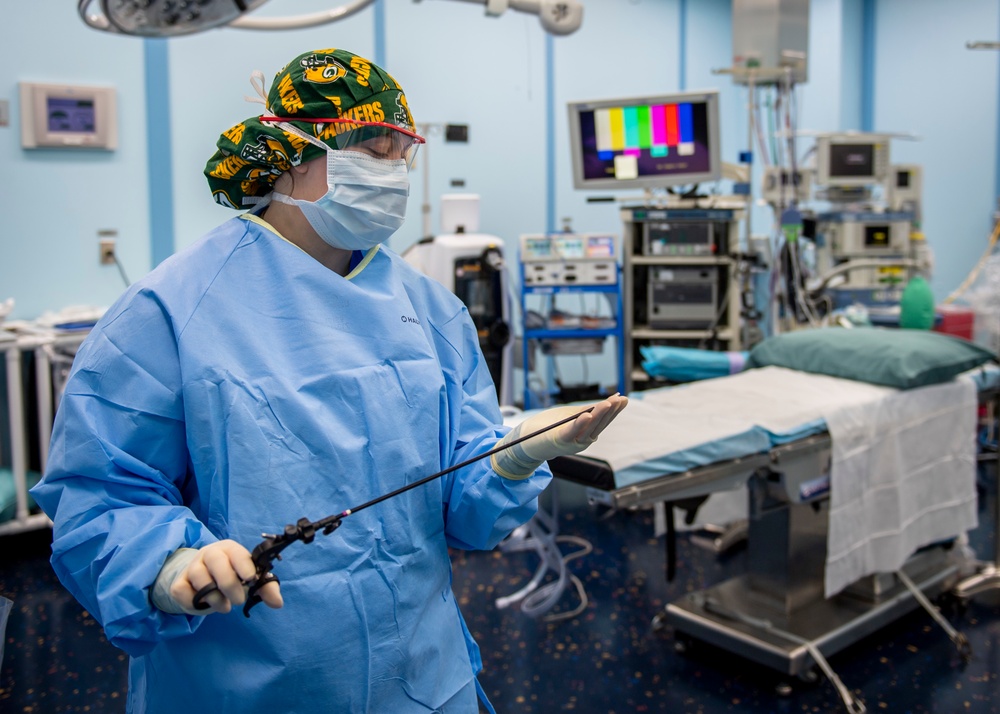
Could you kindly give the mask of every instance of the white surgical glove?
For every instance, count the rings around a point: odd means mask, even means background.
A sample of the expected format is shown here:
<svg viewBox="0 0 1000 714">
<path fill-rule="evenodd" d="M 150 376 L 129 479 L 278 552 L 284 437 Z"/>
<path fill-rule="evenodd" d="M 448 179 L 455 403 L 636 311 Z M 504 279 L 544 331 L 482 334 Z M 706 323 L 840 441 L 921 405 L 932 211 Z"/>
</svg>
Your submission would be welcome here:
<svg viewBox="0 0 1000 714">
<path fill-rule="evenodd" d="M 625 407 L 629 401 L 626 397 L 616 394 L 595 405 L 592 411 L 566 423 L 492 455 L 491 462 L 493 469 L 505 478 L 519 480 L 528 477 L 546 460 L 579 453 L 596 441 L 598 436 Z M 584 406 L 564 406 L 546 410 L 530 417 L 519 424 L 498 443 L 499 447 L 558 422 L 584 410 Z"/>
<path fill-rule="evenodd" d="M 241 605 L 246 601 L 247 586 L 256 576 L 256 568 L 248 550 L 234 540 L 224 540 L 197 549 L 181 548 L 168 557 L 154 583 L 151 600 L 157 608 L 171 614 L 207 615 L 213 612 L 228 613 L 233 605 Z M 264 603 L 273 608 L 281 608 L 283 603 L 278 582 L 271 582 L 260 588 L 259 593 Z M 197 611 L 193 605 L 194 596 L 201 588 L 213 584 L 218 588 L 207 596 L 204 601 L 211 608 Z"/>
</svg>

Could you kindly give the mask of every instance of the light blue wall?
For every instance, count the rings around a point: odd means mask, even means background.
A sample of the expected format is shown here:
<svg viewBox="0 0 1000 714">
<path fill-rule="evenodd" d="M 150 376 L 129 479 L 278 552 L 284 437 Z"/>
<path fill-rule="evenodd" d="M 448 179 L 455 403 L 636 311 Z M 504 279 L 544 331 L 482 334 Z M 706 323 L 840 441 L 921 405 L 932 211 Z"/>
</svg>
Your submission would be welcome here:
<svg viewBox="0 0 1000 714">
<path fill-rule="evenodd" d="M 798 89 L 799 107 L 799 129 L 805 131 L 829 131 L 839 129 L 844 98 L 858 82 L 858 77 L 846 75 L 844 45 L 845 29 L 842 23 L 844 1 L 840 0 L 810 0 L 808 76 L 807 82 Z M 808 142 L 802 141 L 799 147 L 800 155 Z"/>
<path fill-rule="evenodd" d="M 998 151 L 997 136 L 998 51 L 971 51 L 964 46 L 970 40 L 997 40 L 1000 23 L 1000 7 L 996 0 L 963 0 L 959 3 L 936 0 L 881 0 L 877 3 L 874 123 L 873 130 L 888 132 L 914 132 L 920 141 L 894 141 L 891 146 L 893 163 L 907 162 L 921 164 L 924 172 L 924 230 L 936 260 L 931 286 L 939 300 L 960 284 L 984 250 L 991 231 L 998 190 L 996 175 Z"/>
<path fill-rule="evenodd" d="M 98 230 L 118 230 L 118 252 L 130 278 L 143 274 L 149 264 L 149 247 L 143 45 L 134 38 L 113 38 L 91 30 L 78 19 L 74 2 L 62 1 L 18 3 L 16 10 L 8 2 L 0 28 L 0 98 L 10 103 L 10 125 L 0 128 L 0 214 L 3 218 L 0 258 L 0 302 L 11 296 L 16 302 L 13 318 L 30 318 L 71 305 L 108 305 L 125 287 L 116 267 L 98 264 Z M 88 150 L 21 149 L 19 81 L 115 86 L 117 90 L 119 137 L 116 152 Z"/>
<path fill-rule="evenodd" d="M 440 195 L 450 193 L 472 193 L 480 195 L 480 232 L 504 238 L 513 257 L 519 234 L 541 230 L 545 219 L 546 116 L 544 32 L 536 17 L 510 11 L 499 17 L 485 17 L 484 6 L 440 0 L 416 3 L 403 0 L 389 0 L 386 4 L 386 65 L 404 87 L 416 122 L 433 125 L 413 173 L 407 223 L 390 241 L 391 247 L 400 251 L 422 237 L 421 204 L 427 199 L 431 208 L 431 232 L 439 232 Z M 468 124 L 469 143 L 445 143 L 442 130 L 443 124 Z M 424 162 L 429 162 L 430 184 L 426 192 L 423 184 Z M 464 188 L 450 185 L 456 180 L 464 182 Z"/>
<path fill-rule="evenodd" d="M 554 40 L 555 112 L 555 215 L 558 229 L 568 217 L 573 229 L 580 232 L 621 232 L 621 224 L 617 207 L 612 203 L 586 203 L 587 196 L 612 195 L 607 191 L 576 191 L 572 185 L 566 104 L 573 101 L 607 99 L 678 91 L 680 87 L 678 43 L 679 39 L 679 0 L 641 0 L 637 2 L 588 2 L 583 25 L 576 33 Z M 547 227 L 541 223 L 534 231 L 543 231 Z M 691 89 L 700 88 L 688 83 Z"/>
<path fill-rule="evenodd" d="M 716 72 L 732 65 L 732 25 L 731 0 L 687 0 L 686 39 L 685 83 L 689 90 L 717 89 L 720 96 L 720 132 L 722 161 L 737 164 L 740 152 L 748 149 L 747 124 L 747 92 L 745 88 L 732 82 L 730 76 Z"/>
<path fill-rule="evenodd" d="M 421 202 L 430 200 L 433 231 L 437 231 L 440 194 L 457 190 L 481 194 L 482 230 L 506 239 L 511 255 L 521 233 L 542 231 L 569 218 L 575 230 L 621 232 L 615 205 L 585 202 L 588 194 L 572 189 L 565 109 L 567 101 L 711 88 L 721 90 L 723 159 L 732 163 L 746 146 L 746 90 L 712 71 L 730 64 L 732 27 L 729 0 L 587 0 L 583 28 L 568 37 L 546 37 L 536 18 L 510 11 L 500 18 L 486 18 L 482 5 L 444 0 L 385 0 L 345 20 L 320 28 L 273 33 L 224 29 L 166 41 L 152 52 L 149 41 L 97 33 L 79 21 L 73 0 L 21 3 L 0 28 L 0 98 L 11 102 L 12 125 L 0 128 L 0 205 L 7 220 L 0 269 L 0 297 L 17 299 L 15 317 L 28 318 L 73 304 L 107 305 L 124 287 L 115 267 L 97 264 L 97 230 L 118 229 L 118 254 L 133 280 L 149 270 L 163 246 L 182 248 L 233 213 L 212 203 L 201 172 L 220 132 L 260 109 L 245 102 L 251 69 L 261 69 L 269 80 L 279 66 L 304 49 L 339 46 L 372 56 L 384 52 L 386 65 L 405 86 L 418 123 L 468 123 L 469 144 L 447 144 L 432 130 L 424 159 L 429 161 L 430 181 L 425 192 L 422 163 L 414 170 L 408 222 L 390 244 L 400 251 L 422 235 Z M 1000 26 L 996 0 L 811 0 L 809 82 L 799 90 L 802 129 L 856 129 L 861 124 L 864 70 L 862 33 L 865 7 L 874 8 L 873 121 L 878 131 L 917 131 L 922 141 L 894 145 L 894 159 L 925 165 L 925 228 L 939 261 L 933 284 L 940 299 L 961 281 L 984 247 L 996 199 L 998 53 L 965 50 L 967 39 L 995 39 Z M 20 149 L 17 81 L 104 83 L 118 88 L 120 145 L 114 153 Z M 338 0 L 271 0 L 257 14 L 281 15 L 330 9 Z M 767 217 L 754 220 L 755 232 L 768 230 Z M 165 86 L 145 86 L 146 70 Z"/>
</svg>

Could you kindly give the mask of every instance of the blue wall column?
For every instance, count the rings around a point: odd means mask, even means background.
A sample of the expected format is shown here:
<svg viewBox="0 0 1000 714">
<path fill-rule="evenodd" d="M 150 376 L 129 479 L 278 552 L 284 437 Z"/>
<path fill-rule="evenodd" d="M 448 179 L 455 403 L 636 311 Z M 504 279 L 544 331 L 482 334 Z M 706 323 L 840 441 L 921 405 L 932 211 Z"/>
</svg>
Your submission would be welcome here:
<svg viewBox="0 0 1000 714">
<path fill-rule="evenodd" d="M 862 33 L 861 92 L 861 132 L 874 132 L 875 96 L 875 88 L 876 24 L 877 4 L 876 0 L 863 0 L 862 15 Z"/>
<path fill-rule="evenodd" d="M 688 11 L 687 4 L 687 0 L 679 0 L 678 12 L 679 40 L 678 44 L 679 56 L 678 68 L 679 80 L 678 85 L 680 91 L 686 91 L 687 87 L 687 66 L 686 62 L 687 52 L 687 17 Z"/>
<path fill-rule="evenodd" d="M 997 134 L 995 175 L 994 196 L 998 196 L 998 204 L 1000 204 L 1000 87 L 998 87 Z M 997 52 L 998 58 L 998 80 L 1000 80 L 1000 51 Z M 1000 29 L 998 29 L 998 36 L 1000 36 Z M 999 205 L 994 208 L 1000 208 Z"/>
<path fill-rule="evenodd" d="M 545 40 L 545 81 L 546 103 L 546 229 L 549 233 L 557 231 L 555 189 L 556 178 L 555 139 L 555 103 L 554 40 L 552 34 L 546 33 Z"/>
<path fill-rule="evenodd" d="M 376 0 L 374 7 L 374 60 L 377 65 L 384 68 L 386 65 L 386 34 L 385 11 L 384 0 Z"/>
<path fill-rule="evenodd" d="M 147 130 L 147 145 L 151 267 L 155 267 L 175 251 L 174 205 L 173 192 L 171 126 L 170 121 L 168 39 L 143 39 Z"/>
</svg>

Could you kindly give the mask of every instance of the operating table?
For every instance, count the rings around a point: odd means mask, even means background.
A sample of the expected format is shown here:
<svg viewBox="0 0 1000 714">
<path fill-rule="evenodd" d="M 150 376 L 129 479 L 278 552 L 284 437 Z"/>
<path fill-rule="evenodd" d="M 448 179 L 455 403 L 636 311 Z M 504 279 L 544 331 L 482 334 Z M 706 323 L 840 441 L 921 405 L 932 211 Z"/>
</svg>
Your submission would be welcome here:
<svg viewBox="0 0 1000 714">
<path fill-rule="evenodd" d="M 932 607 L 928 600 L 962 585 L 971 566 L 969 557 L 954 542 L 975 524 L 975 458 L 974 425 L 962 442 L 965 424 L 959 426 L 951 445 L 930 446 L 932 452 L 956 451 L 955 467 L 962 476 L 934 486 L 940 491 L 923 510 L 932 512 L 942 500 L 951 503 L 951 514 L 903 543 L 905 557 L 888 571 L 867 572 L 830 592 L 830 562 L 831 505 L 831 488 L 835 449 L 832 421 L 842 407 L 853 417 L 864 412 L 894 414 L 883 406 L 905 395 L 906 404 L 933 405 L 941 398 L 975 423 L 976 404 L 990 403 L 995 410 L 1000 397 L 1000 370 L 991 364 L 960 375 L 955 383 L 905 391 L 770 367 L 717 379 L 631 395 L 633 401 L 596 444 L 577 456 L 551 461 L 555 477 L 585 485 L 591 500 L 620 510 L 666 503 L 671 516 L 676 505 L 692 510 L 709 497 L 744 487 L 748 533 L 747 572 L 669 603 L 653 620 L 654 627 L 671 626 L 679 644 L 704 641 L 793 676 L 811 680 L 822 670 L 836 686 L 850 711 L 864 710 L 831 670 L 825 659 L 921 605 L 926 608 L 967 656 L 967 642 Z M 981 575 L 961 593 L 964 597 L 995 581 L 996 565 L 980 565 Z M 952 403 L 961 381 L 972 384 L 971 403 L 957 408 Z M 887 435 L 872 434 L 871 442 L 881 442 Z M 878 536 L 865 545 L 878 549 Z"/>
</svg>

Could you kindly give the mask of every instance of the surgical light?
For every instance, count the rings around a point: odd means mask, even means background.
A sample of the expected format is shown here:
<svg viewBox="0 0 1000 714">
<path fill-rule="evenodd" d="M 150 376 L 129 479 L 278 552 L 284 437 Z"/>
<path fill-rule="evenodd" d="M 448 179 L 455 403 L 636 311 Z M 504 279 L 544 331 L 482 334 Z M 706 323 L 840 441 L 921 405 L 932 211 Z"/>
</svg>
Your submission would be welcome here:
<svg viewBox="0 0 1000 714">
<path fill-rule="evenodd" d="M 156 37 L 163 37 L 187 34 L 230 24 L 245 12 L 261 6 L 267 0 L 100 0 L 100 14 L 89 12 L 95 0 L 79 0 L 78 10 L 83 20 L 92 28 L 123 34 Z"/>
<path fill-rule="evenodd" d="M 318 26 L 348 17 L 372 4 L 375 0 L 355 0 L 326 11 L 290 17 L 248 17 L 244 15 L 265 4 L 266 0 L 78 0 L 78 12 L 86 24 L 95 29 L 121 34 L 152 37 L 166 37 L 196 33 L 213 28 L 230 27 L 261 30 L 287 30 Z M 545 31 L 557 35 L 570 34 L 581 26 L 583 10 L 580 0 L 464 0 L 486 6 L 486 15 L 498 15 L 509 9 L 538 15 Z M 90 9 L 96 4 L 100 6 L 98 12 Z"/>
</svg>

